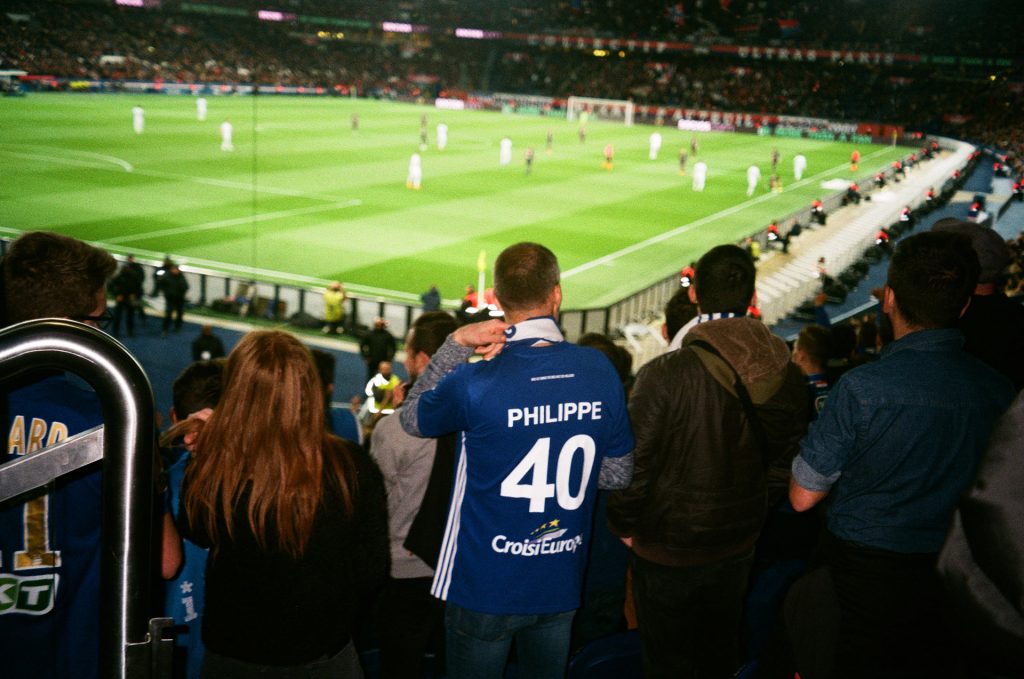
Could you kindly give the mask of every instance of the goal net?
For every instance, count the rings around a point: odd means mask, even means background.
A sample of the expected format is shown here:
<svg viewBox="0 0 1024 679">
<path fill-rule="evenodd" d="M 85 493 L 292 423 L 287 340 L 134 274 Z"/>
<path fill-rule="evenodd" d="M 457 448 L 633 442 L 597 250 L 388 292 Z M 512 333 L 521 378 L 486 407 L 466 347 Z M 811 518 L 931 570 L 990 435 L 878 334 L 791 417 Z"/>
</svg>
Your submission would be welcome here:
<svg viewBox="0 0 1024 679">
<path fill-rule="evenodd" d="M 583 120 L 591 118 L 623 123 L 627 126 L 633 126 L 635 108 L 634 103 L 628 100 L 617 100 L 571 96 L 568 98 L 566 113 L 568 121 Z"/>
</svg>

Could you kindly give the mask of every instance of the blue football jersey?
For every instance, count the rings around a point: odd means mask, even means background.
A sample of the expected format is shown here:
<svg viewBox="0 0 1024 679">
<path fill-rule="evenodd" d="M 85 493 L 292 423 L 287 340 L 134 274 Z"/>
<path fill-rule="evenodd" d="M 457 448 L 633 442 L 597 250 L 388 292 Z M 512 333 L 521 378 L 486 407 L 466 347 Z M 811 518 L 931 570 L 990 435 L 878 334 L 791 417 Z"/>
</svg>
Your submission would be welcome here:
<svg viewBox="0 0 1024 679">
<path fill-rule="evenodd" d="M 24 501 L 4 504 L 0 512 L 0 674 L 7 679 L 78 678 L 98 677 L 98 654 L 101 503 L 101 464 L 97 463 L 59 478 Z M 55 375 L 8 391 L 6 415 L 7 447 L 3 461 L 8 461 L 56 443 L 102 423 L 101 407 L 95 394 L 61 375 Z"/>
<path fill-rule="evenodd" d="M 190 679 L 200 679 L 204 648 L 201 636 L 202 612 L 204 607 L 205 569 L 208 557 L 208 550 L 199 546 L 187 539 L 182 538 L 183 563 L 176 577 L 165 583 L 165 614 L 173 619 L 178 629 L 175 638 L 176 645 L 187 650 L 186 675 Z M 186 452 L 167 471 L 168 492 L 171 512 L 176 520 L 179 516 L 181 499 L 180 495 L 183 478 L 191 455 Z"/>
<path fill-rule="evenodd" d="M 634 446 L 622 386 L 612 365 L 600 352 L 561 341 L 537 347 L 532 340 L 516 341 L 514 335 L 495 359 L 459 366 L 419 400 L 417 417 L 422 435 L 437 436 L 453 431 L 461 431 L 452 499 L 441 554 L 432 589 L 434 595 L 469 609 L 491 614 L 540 614 L 578 609 L 601 460 L 629 453 Z"/>
</svg>

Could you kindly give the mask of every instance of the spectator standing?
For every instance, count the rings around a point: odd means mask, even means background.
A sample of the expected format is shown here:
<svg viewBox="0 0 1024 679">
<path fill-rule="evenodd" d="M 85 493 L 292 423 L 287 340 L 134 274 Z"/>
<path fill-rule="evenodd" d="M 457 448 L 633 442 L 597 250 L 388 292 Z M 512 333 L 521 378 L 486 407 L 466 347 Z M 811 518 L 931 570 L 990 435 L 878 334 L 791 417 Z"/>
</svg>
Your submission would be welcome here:
<svg viewBox="0 0 1024 679">
<path fill-rule="evenodd" d="M 223 343 L 220 338 L 213 334 L 213 327 L 208 324 L 202 326 L 200 334 L 192 343 L 192 353 L 193 361 L 207 361 L 224 357 L 225 355 L 225 349 Z"/>
<path fill-rule="evenodd" d="M 565 677 L 572 617 L 580 603 L 581 581 L 597 487 L 624 487 L 631 472 L 632 436 L 626 415 L 622 386 L 612 365 L 594 350 L 566 343 L 555 321 L 561 302 L 558 263 L 551 251 L 535 243 L 520 243 L 504 250 L 495 263 L 495 290 L 509 324 L 495 320 L 463 326 L 450 335 L 415 383 L 400 414 L 404 429 L 415 436 L 435 436 L 462 431 L 453 499 L 432 593 L 447 602 L 445 615 L 449 678 L 496 679 L 502 677 L 512 641 L 516 641 L 520 673 L 535 679 Z M 464 364 L 476 352 L 492 360 Z"/>
<path fill-rule="evenodd" d="M 695 320 L 699 314 L 697 305 L 690 300 L 688 288 L 680 288 L 673 295 L 666 304 L 664 312 L 665 319 L 661 329 L 662 338 L 669 344 L 666 348 L 666 352 L 675 350 L 681 346 L 683 333 L 679 332 L 692 326 L 691 321 Z"/>
<path fill-rule="evenodd" d="M 6 596 L 0 623 L 0 647 L 4 676 L 58 679 L 69 676 L 98 679 L 99 669 L 101 494 L 101 463 L 96 463 L 53 481 L 45 493 L 36 492 L 0 507 L 0 578 L 11 588 L 16 582 L 32 588 L 30 596 Z M 97 325 L 106 309 L 105 282 L 115 271 L 116 262 L 108 253 L 74 239 L 52 233 L 29 232 L 11 243 L 3 261 L 3 325 L 41 318 L 62 317 Z M 103 423 L 100 401 L 94 392 L 63 373 L 43 372 L 3 384 L 4 418 L 7 443 L 3 463 L 15 460 Z"/>
<path fill-rule="evenodd" d="M 179 441 L 167 441 L 164 445 L 174 445 L 177 456 L 167 467 L 167 510 L 163 524 L 164 546 L 162 574 L 165 579 L 165 612 L 181 630 L 175 636 L 175 645 L 179 650 L 176 664 L 185 667 L 184 675 L 189 679 L 200 679 L 204 652 L 201 634 L 205 595 L 205 571 L 209 550 L 179 536 L 175 522 L 180 515 L 182 481 L 191 457 L 190 450 Z M 172 426 L 201 411 L 216 407 L 222 390 L 224 361 L 201 360 L 190 365 L 180 374 L 172 385 L 173 403 L 170 413 Z"/>
<path fill-rule="evenodd" d="M 176 264 L 171 264 L 170 268 L 160 280 L 159 285 L 165 300 L 165 314 L 162 329 L 162 336 L 166 336 L 171 327 L 173 318 L 174 333 L 180 332 L 183 321 L 183 314 L 186 297 L 189 287 L 189 283 L 180 269 Z"/>
<path fill-rule="evenodd" d="M 966 339 L 966 350 L 991 366 L 1011 380 L 1018 391 L 1024 388 L 1024 307 L 1018 302 L 1010 300 L 1003 291 L 1006 279 L 1005 272 L 1011 261 L 1011 252 L 1005 241 L 992 229 L 976 223 L 952 219 L 943 219 L 933 224 L 932 231 L 950 231 L 968 236 L 981 265 L 978 282 L 973 292 L 970 303 L 958 324 Z"/>
<path fill-rule="evenodd" d="M 827 567 L 838 601 L 840 625 L 833 660 L 836 677 L 906 677 L 945 676 L 949 670 L 949 634 L 942 624 L 935 564 L 959 497 L 970 482 L 995 420 L 1013 400 L 1013 388 L 1004 377 L 963 351 L 963 335 L 955 328 L 976 283 L 979 265 L 968 239 L 956 234 L 925 233 L 901 241 L 892 257 L 882 307 L 891 320 L 896 340 L 885 347 L 879 360 L 848 371 L 833 389 L 793 463 L 789 499 L 798 511 L 808 510 L 829 495 Z M 818 623 L 819 611 L 804 609 L 793 629 Z"/>
<path fill-rule="evenodd" d="M 385 417 L 373 429 L 371 452 L 383 475 L 388 501 L 389 534 L 391 543 L 391 575 L 378 603 L 377 623 L 381 652 L 381 676 L 396 679 L 415 679 L 421 676 L 422 659 L 426 650 L 433 650 L 435 656 L 434 675 L 444 674 L 444 602 L 429 594 L 438 553 L 419 555 L 405 546 L 412 524 L 418 521 L 426 492 L 439 461 L 444 466 L 438 471 L 448 479 L 445 503 L 450 493 L 451 466 L 454 460 L 454 436 L 436 439 L 411 436 L 403 430 L 398 417 Z M 433 310 L 418 317 L 407 335 L 405 346 L 405 366 L 411 382 L 415 382 L 437 350 L 458 325 L 448 313 Z M 436 514 L 435 533 L 443 532 L 444 514 Z"/>
<path fill-rule="evenodd" d="M 959 627 L 967 644 L 970 665 L 983 676 L 1015 677 L 1024 675 L 1024 616 L 1017 593 L 1024 589 L 1024 573 L 1016 566 L 1024 556 L 1024 534 L 1020 529 L 1019 519 L 1024 513 L 1024 466 L 1021 455 L 1024 450 L 1024 393 L 1019 393 L 1013 405 L 996 424 L 987 450 L 980 463 L 975 481 L 962 498 L 939 559 L 939 569 Z"/>
<path fill-rule="evenodd" d="M 748 254 L 736 245 L 723 245 L 708 251 L 698 262 L 689 294 L 701 313 L 698 322 L 683 336 L 681 349 L 656 358 L 639 371 L 629 403 L 636 438 L 634 478 L 626 490 L 613 494 L 609 504 L 609 525 L 633 551 L 633 589 L 641 633 L 644 671 L 648 679 L 688 676 L 727 677 L 739 666 L 738 637 L 743 598 L 755 543 L 771 501 L 769 493 L 770 464 L 791 459 L 806 426 L 807 400 L 803 377 L 789 359 L 788 347 L 759 321 L 744 316 L 754 296 L 755 268 Z"/>
<path fill-rule="evenodd" d="M 792 355 L 793 362 L 798 367 L 805 377 L 809 396 L 812 404 L 811 417 L 812 421 L 820 413 L 824 405 L 829 389 L 829 384 L 825 372 L 825 367 L 831 353 L 830 330 L 820 325 L 810 325 L 802 328 L 794 345 Z"/>
<path fill-rule="evenodd" d="M 125 324 L 125 328 L 129 337 L 134 337 L 134 309 L 132 295 L 135 285 L 135 276 L 127 264 L 123 264 L 116 274 L 110 281 L 108 285 L 108 291 L 115 301 L 115 307 L 113 315 L 112 334 L 116 337 L 120 335 L 122 320 Z"/>
<path fill-rule="evenodd" d="M 360 342 L 360 353 L 367 367 L 367 383 L 378 373 L 379 363 L 384 362 L 390 362 L 395 355 L 397 347 L 395 338 L 387 329 L 387 321 L 382 318 L 375 318 L 374 327 Z"/>
<path fill-rule="evenodd" d="M 440 310 L 441 304 L 441 295 L 437 285 L 433 284 L 428 290 L 421 295 L 422 311 L 436 311 Z"/>
<path fill-rule="evenodd" d="M 150 295 L 152 297 L 156 297 L 160 294 L 161 288 L 161 281 L 174 262 L 169 254 L 165 256 L 161 265 L 155 268 L 152 275 L 152 282 L 153 286 Z"/>
<path fill-rule="evenodd" d="M 323 329 L 324 334 L 337 335 L 339 327 L 343 327 L 345 312 L 344 304 L 347 298 L 344 288 L 339 281 L 333 281 L 323 293 L 324 313 L 324 317 L 326 324 Z"/>
<path fill-rule="evenodd" d="M 351 443 L 362 446 L 364 441 L 361 427 L 352 404 L 348 403 L 336 403 L 332 401 L 335 377 L 336 359 L 330 352 L 313 348 L 311 352 L 313 356 L 324 393 L 325 407 L 325 422 L 329 432 Z"/>
<path fill-rule="evenodd" d="M 140 323 L 145 324 L 146 318 L 144 296 L 144 289 L 145 273 L 141 264 L 137 262 L 133 254 L 128 254 L 126 261 L 126 265 L 132 275 L 132 284 L 128 291 L 132 300 L 132 304 L 139 317 Z"/>
<path fill-rule="evenodd" d="M 352 638 L 353 622 L 366 594 L 378 586 L 387 572 L 387 532 L 383 490 L 378 471 L 358 450 L 326 432 L 323 393 L 311 353 L 295 337 L 280 331 L 257 331 L 245 336 L 226 361 L 223 392 L 215 410 L 205 419 L 193 417 L 168 432 L 168 437 L 194 433 L 194 456 L 185 473 L 182 489 L 181 535 L 211 549 L 206 571 L 203 640 L 206 647 L 202 676 L 315 676 L 362 677 Z M 274 417 L 252 417 L 257 412 L 273 413 Z"/>
</svg>

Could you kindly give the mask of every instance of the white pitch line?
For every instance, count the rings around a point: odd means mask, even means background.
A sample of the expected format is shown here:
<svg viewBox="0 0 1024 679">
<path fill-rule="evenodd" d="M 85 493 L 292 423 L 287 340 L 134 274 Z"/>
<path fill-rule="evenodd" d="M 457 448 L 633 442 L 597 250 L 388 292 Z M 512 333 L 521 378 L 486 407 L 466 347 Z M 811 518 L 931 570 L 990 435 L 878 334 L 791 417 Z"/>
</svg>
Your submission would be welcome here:
<svg viewBox="0 0 1024 679">
<path fill-rule="evenodd" d="M 654 236 L 563 272 L 560 277 L 564 279 L 586 271 L 592 268 L 612 262 L 621 257 L 646 248 L 651 245 L 667 240 L 708 223 L 746 209 L 761 202 L 774 198 L 776 194 L 767 194 L 743 202 L 721 211 Z M 799 187 L 815 181 L 822 177 L 827 176 L 847 166 L 844 163 L 795 183 L 790 187 Z M 862 162 L 881 154 L 886 153 L 889 149 L 882 149 L 863 158 Z"/>
<path fill-rule="evenodd" d="M 111 169 L 108 164 L 102 163 L 95 160 L 82 160 L 71 158 L 63 158 L 31 153 L 1 150 L 0 153 L 13 157 L 31 160 L 37 160 L 81 167 L 86 167 L 94 169 L 107 170 Z M 133 168 L 130 163 L 123 161 L 119 161 L 124 164 L 120 166 L 128 172 L 132 172 Z"/>
<path fill-rule="evenodd" d="M 18 147 L 83 156 L 103 161 L 98 163 L 60 156 L 9 150 L 0 148 L 0 153 L 22 158 L 111 171 L 110 164 L 116 165 L 130 173 L 157 178 L 191 182 L 206 185 L 267 194 L 316 199 L 333 202 L 338 201 L 338 196 L 267 186 L 262 186 L 257 183 L 234 181 L 153 170 L 143 170 L 136 168 L 126 160 L 112 156 L 89 152 L 37 145 L 21 144 L 0 144 L 0 147 Z"/>
<path fill-rule="evenodd" d="M 176 235 L 216 229 L 224 227 L 274 220 L 275 219 L 357 206 L 362 204 L 362 200 L 353 199 L 326 205 L 321 205 L 270 212 L 194 225 L 170 228 L 112 238 L 105 242 L 112 244 L 122 244 L 151 238 Z"/>
<path fill-rule="evenodd" d="M 200 184 L 228 188 L 234 188 L 246 191 L 293 197 L 312 198 L 334 202 L 338 200 L 338 196 L 300 191 L 269 186 L 263 186 L 249 182 L 242 182 L 181 174 L 154 170 L 138 170 L 134 173 L 146 176 L 183 181 L 187 181 Z"/>
</svg>

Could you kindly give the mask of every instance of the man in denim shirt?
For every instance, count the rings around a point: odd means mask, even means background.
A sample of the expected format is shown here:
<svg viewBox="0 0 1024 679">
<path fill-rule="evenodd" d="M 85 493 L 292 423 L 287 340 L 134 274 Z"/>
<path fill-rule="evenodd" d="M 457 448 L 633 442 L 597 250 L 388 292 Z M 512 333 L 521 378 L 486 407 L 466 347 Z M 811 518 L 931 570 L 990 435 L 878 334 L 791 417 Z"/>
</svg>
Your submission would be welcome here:
<svg viewBox="0 0 1024 679">
<path fill-rule="evenodd" d="M 836 384 L 819 418 L 811 427 L 792 466 L 790 501 L 798 511 L 806 511 L 828 496 L 827 519 L 829 535 L 826 559 L 838 601 L 840 619 L 834 667 L 836 677 L 878 677 L 945 676 L 948 641 L 941 625 L 940 596 L 933 569 L 960 494 L 970 483 L 995 421 L 1011 402 L 1015 392 L 1007 380 L 963 350 L 963 337 L 955 327 L 969 300 L 980 270 L 976 255 L 962 235 L 929 232 L 903 240 L 892 257 L 882 307 L 891 319 L 896 341 L 885 348 L 879 361 L 851 370 Z"/>
</svg>

